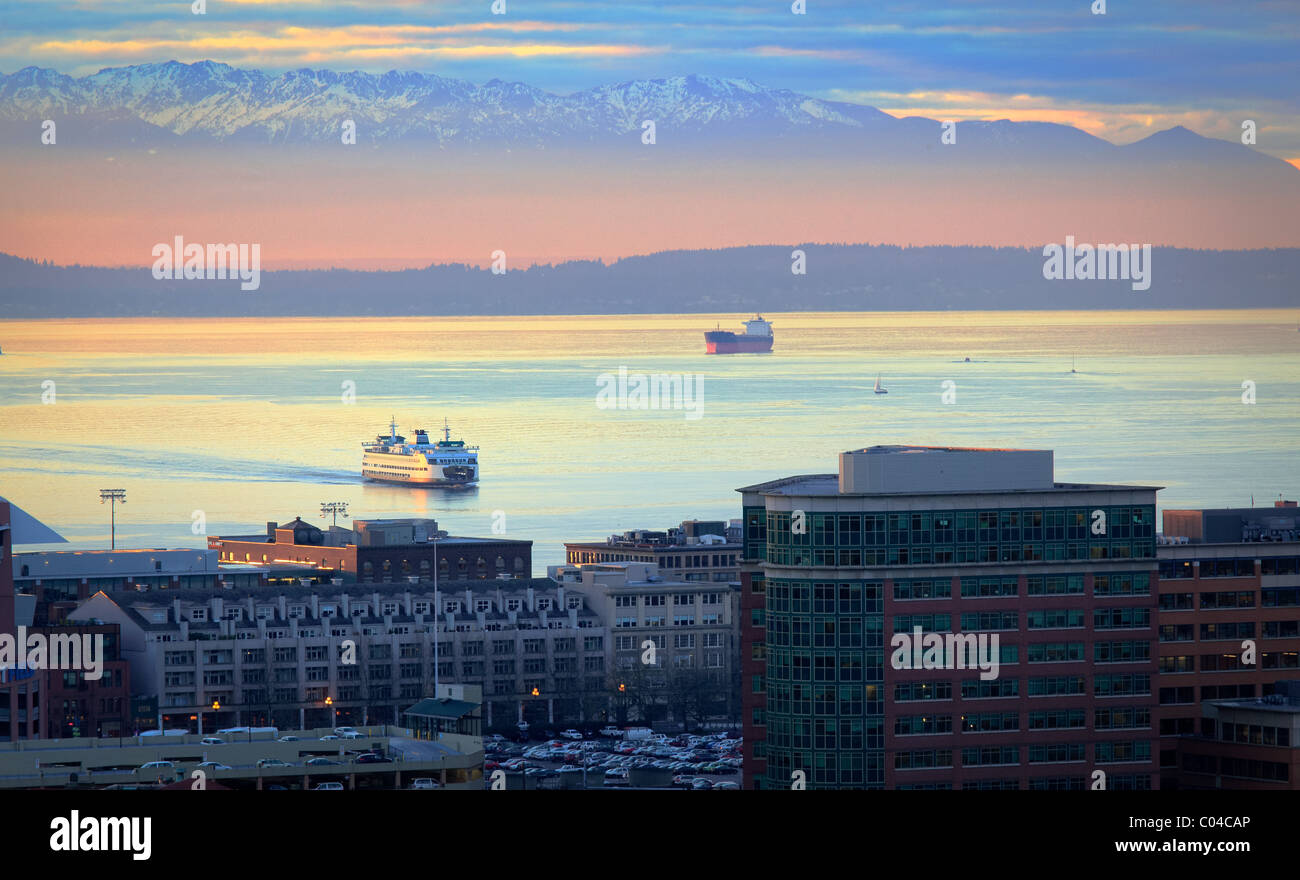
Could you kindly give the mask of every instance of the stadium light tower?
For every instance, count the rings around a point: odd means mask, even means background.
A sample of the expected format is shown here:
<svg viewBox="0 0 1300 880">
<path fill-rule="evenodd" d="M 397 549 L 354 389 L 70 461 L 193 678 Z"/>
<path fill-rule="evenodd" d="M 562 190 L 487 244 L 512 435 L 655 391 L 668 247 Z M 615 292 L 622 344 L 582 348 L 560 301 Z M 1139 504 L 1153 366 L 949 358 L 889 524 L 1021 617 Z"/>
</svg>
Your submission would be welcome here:
<svg viewBox="0 0 1300 880">
<path fill-rule="evenodd" d="M 111 510 L 111 549 L 115 549 L 115 506 L 118 502 L 126 504 L 126 494 L 124 489 L 100 489 L 101 504 L 109 502 Z"/>
<path fill-rule="evenodd" d="M 337 526 L 337 516 L 340 514 L 347 516 L 347 502 L 322 502 L 321 507 L 322 517 L 333 516 L 333 525 Z"/>
</svg>

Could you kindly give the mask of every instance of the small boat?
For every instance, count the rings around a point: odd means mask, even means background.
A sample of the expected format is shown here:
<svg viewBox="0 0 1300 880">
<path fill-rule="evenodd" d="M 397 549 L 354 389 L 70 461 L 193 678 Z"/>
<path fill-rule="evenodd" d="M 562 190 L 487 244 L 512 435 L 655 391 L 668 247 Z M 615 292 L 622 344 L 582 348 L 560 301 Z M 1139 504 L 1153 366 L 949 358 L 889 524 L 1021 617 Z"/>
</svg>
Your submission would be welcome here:
<svg viewBox="0 0 1300 880">
<path fill-rule="evenodd" d="M 1077 368 L 1076 370 L 1077 362 L 1077 356 L 1072 356 L 1072 366 L 1071 373 L 1073 374 L 1077 373 Z"/>
<path fill-rule="evenodd" d="M 881 385 L 880 378 L 879 374 L 874 386 L 873 390 L 875 394 L 886 394 L 889 392 Z"/>
</svg>

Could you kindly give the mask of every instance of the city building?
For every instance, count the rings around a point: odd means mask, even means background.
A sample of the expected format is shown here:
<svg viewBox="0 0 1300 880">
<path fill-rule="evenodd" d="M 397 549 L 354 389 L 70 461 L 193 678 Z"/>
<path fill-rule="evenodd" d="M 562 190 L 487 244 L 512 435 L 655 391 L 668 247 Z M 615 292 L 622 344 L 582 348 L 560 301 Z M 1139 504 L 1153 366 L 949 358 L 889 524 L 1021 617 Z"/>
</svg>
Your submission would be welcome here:
<svg viewBox="0 0 1300 880">
<path fill-rule="evenodd" d="M 216 551 L 199 549 L 126 549 L 114 550 L 36 551 L 15 554 L 13 576 L 18 589 L 37 598 L 37 623 L 57 623 L 60 614 L 99 591 L 112 592 L 125 590 L 217 587 L 221 576 Z"/>
<path fill-rule="evenodd" d="M 665 531 L 634 530 L 611 536 L 605 542 L 566 542 L 566 563 L 572 565 L 613 562 L 643 562 L 655 565 L 666 575 L 678 581 L 722 583 L 731 583 L 739 580 L 740 527 L 738 522 L 689 520 Z"/>
<path fill-rule="evenodd" d="M 14 578 L 15 558 L 13 548 L 19 544 L 40 544 L 65 542 L 61 536 L 8 500 L 0 496 L 0 638 L 10 641 L 11 648 L 16 648 L 20 627 L 31 627 L 35 619 L 36 603 L 32 596 L 18 593 Z M 0 743 L 39 738 L 45 734 L 42 718 L 47 679 L 47 671 L 18 665 L 15 659 L 0 666 Z"/>
<path fill-rule="evenodd" d="M 207 547 L 217 552 L 221 566 L 297 565 L 345 582 L 374 583 L 406 582 L 409 578 L 431 579 L 436 566 L 438 577 L 454 580 L 531 577 L 531 541 L 500 538 L 476 538 L 449 536 L 431 519 L 354 520 L 352 530 L 335 526 L 323 529 L 297 518 L 281 525 L 268 521 L 265 535 L 210 536 Z"/>
<path fill-rule="evenodd" d="M 1157 684 L 1161 773 L 1171 787 L 1186 778 L 1180 767 L 1180 738 L 1200 735 L 1207 701 L 1253 700 L 1271 695 L 1277 680 L 1300 679 L 1300 512 L 1293 502 L 1282 501 L 1273 507 L 1163 511 L 1163 531 L 1157 551 L 1159 565 L 1157 618 L 1159 645 Z"/>
<path fill-rule="evenodd" d="M 739 596 L 737 583 L 683 581 L 662 572 L 650 562 L 613 562 L 549 567 L 548 572 L 559 584 L 579 594 L 612 634 L 614 670 L 628 699 L 635 702 L 639 720 L 650 722 L 668 720 L 693 726 L 711 721 L 730 722 L 739 715 Z"/>
<path fill-rule="evenodd" d="M 484 727 L 512 728 L 520 720 L 541 723 L 598 718 L 609 706 L 608 680 L 610 643 L 605 626 L 579 592 L 546 579 L 441 582 L 435 595 L 432 583 L 412 578 L 412 583 L 283 587 L 271 592 L 258 588 L 97 594 L 68 616 L 71 621 L 102 621 L 120 626 L 120 654 L 130 665 L 130 683 L 136 694 L 158 694 L 160 727 L 294 726 L 401 723 L 401 713 L 435 692 L 433 629 L 439 626 L 437 680 L 443 684 L 472 685 L 482 689 Z"/>
<path fill-rule="evenodd" d="M 1267 697 L 1207 700 L 1201 703 L 1202 717 L 1197 734 L 1178 738 L 1176 749 L 1178 760 L 1170 772 L 1170 788 L 1192 789 L 1263 790 L 1300 790 L 1300 679 L 1274 682 Z"/>
<path fill-rule="evenodd" d="M 343 789 L 391 790 L 412 787 L 416 779 L 430 779 L 442 790 L 482 790 L 484 755 L 481 737 L 439 730 L 435 736 L 416 736 L 412 729 L 390 725 L 360 727 L 357 740 L 321 739 L 334 734 L 332 726 L 255 731 L 231 731 L 213 738 L 212 733 L 45 740 L 29 740 L 22 743 L 0 743 L 0 790 L 44 789 L 85 790 L 108 789 L 195 790 L 201 784 L 195 771 L 201 769 L 204 790 L 263 790 L 271 788 L 309 790 L 325 783 L 340 783 Z M 381 753 L 389 761 L 370 763 L 356 761 L 360 753 Z M 170 766 L 143 766 L 166 761 Z"/>
<path fill-rule="evenodd" d="M 109 737 L 129 735 L 135 731 L 132 714 L 130 663 L 119 655 L 120 629 L 118 625 L 92 621 L 87 623 L 35 626 L 29 632 L 47 636 L 102 639 L 102 652 L 98 659 L 97 679 L 90 679 L 85 670 L 49 670 L 46 674 L 44 705 L 45 713 L 44 738 Z"/>
<path fill-rule="evenodd" d="M 1156 592 L 1155 487 L 1055 482 L 1052 451 L 879 446 L 841 453 L 838 473 L 795 476 L 742 488 L 744 625 L 746 762 L 748 787 L 788 788 L 801 772 L 808 788 L 925 789 L 1142 789 L 1159 787 L 1153 744 Z"/>
</svg>

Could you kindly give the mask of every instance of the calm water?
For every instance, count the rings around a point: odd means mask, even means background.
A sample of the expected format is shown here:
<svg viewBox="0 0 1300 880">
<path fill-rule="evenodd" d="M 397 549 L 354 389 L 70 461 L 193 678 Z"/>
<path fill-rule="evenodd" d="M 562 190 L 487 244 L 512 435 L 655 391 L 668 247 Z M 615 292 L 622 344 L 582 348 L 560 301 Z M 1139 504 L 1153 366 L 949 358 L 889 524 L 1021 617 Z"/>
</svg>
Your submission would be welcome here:
<svg viewBox="0 0 1300 880">
<path fill-rule="evenodd" d="M 0 321 L 0 493 L 56 528 L 76 547 L 108 546 L 108 510 L 97 501 L 100 487 L 126 488 L 129 501 L 118 514 L 118 546 L 204 546 L 191 529 L 193 511 L 204 510 L 209 534 L 259 532 L 267 520 L 320 518 L 321 501 L 347 501 L 354 517 L 431 515 L 454 534 L 489 535 L 494 511 L 504 511 L 508 534 L 534 540 L 536 573 L 563 558 L 562 541 L 595 539 L 633 527 L 663 528 L 687 518 L 739 517 L 738 486 L 795 473 L 832 472 L 840 450 L 883 443 L 1053 448 L 1059 480 L 1161 484 L 1161 507 L 1262 504 L 1300 494 L 1300 345 L 1295 311 L 775 314 L 776 350 L 770 355 L 705 356 L 702 330 L 738 327 L 739 315 L 401 319 Z M 451 423 L 454 435 L 481 446 L 482 485 L 468 492 L 390 487 L 359 480 L 360 443 L 385 429 L 391 415 L 403 430 Z M 703 375 L 703 418 L 689 421 L 681 411 L 619 411 L 596 407 L 597 376 L 624 366 L 631 372 Z M 1242 382 L 1255 382 L 1257 404 L 1242 404 Z M 941 402 L 944 380 L 955 382 L 955 404 Z M 41 404 L 44 381 L 54 381 L 55 403 Z M 356 403 L 342 402 L 343 382 L 355 382 Z M 889 395 L 870 393 L 878 372 Z"/>
</svg>

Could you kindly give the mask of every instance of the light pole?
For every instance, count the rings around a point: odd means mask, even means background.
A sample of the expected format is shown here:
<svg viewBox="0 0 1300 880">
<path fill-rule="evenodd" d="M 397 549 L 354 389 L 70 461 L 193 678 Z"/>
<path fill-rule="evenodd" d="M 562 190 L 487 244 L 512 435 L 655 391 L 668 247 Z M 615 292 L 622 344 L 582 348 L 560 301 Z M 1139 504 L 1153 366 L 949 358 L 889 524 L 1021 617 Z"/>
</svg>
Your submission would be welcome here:
<svg viewBox="0 0 1300 880">
<path fill-rule="evenodd" d="M 326 706 L 330 708 L 331 714 L 331 730 L 337 727 L 336 709 L 334 707 L 332 697 L 327 695 L 325 702 Z"/>
<path fill-rule="evenodd" d="M 321 502 L 321 508 L 322 517 L 333 516 L 333 525 L 337 526 L 337 516 L 340 514 L 347 516 L 347 502 Z"/>
<path fill-rule="evenodd" d="M 111 549 L 115 549 L 115 506 L 119 501 L 124 504 L 126 503 L 126 494 L 124 489 L 100 489 L 101 505 L 106 501 L 110 502 L 111 516 Z"/>
</svg>

